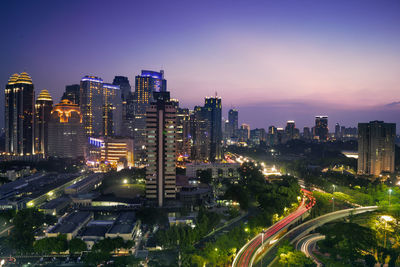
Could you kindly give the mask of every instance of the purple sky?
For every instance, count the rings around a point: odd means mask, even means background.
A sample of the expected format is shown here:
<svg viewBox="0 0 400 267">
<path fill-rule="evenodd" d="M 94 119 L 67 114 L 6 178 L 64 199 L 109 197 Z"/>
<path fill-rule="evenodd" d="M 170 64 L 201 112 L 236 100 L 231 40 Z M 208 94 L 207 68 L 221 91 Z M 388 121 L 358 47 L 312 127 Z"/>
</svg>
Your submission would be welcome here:
<svg viewBox="0 0 400 267">
<path fill-rule="evenodd" d="M 3 39 L 0 43 L 0 83 L 3 87 L 12 73 L 26 71 L 32 76 L 37 93 L 46 88 L 57 102 L 67 84 L 79 83 L 80 78 L 87 74 L 97 75 L 110 83 L 115 75 L 126 75 L 134 85 L 134 77 L 143 69 L 165 70 L 168 86 L 173 97 L 180 99 L 182 106 L 192 107 L 197 104 L 202 104 L 204 96 L 217 94 L 222 96 L 225 110 L 233 106 L 239 109 L 240 122 L 247 122 L 253 127 L 283 126 L 286 120 L 294 119 L 299 127 L 313 125 L 313 115 L 329 115 L 331 130 L 337 121 L 347 126 L 355 126 L 357 122 L 377 119 L 400 123 L 400 110 L 396 105 L 384 106 L 400 100 L 400 1 L 339 0 L 333 1 L 169 1 L 77 1 L 7 1 L 0 1 L 0 35 Z M 4 103 L 3 89 L 0 104 Z M 5 119 L 0 115 L 1 126 Z"/>
</svg>

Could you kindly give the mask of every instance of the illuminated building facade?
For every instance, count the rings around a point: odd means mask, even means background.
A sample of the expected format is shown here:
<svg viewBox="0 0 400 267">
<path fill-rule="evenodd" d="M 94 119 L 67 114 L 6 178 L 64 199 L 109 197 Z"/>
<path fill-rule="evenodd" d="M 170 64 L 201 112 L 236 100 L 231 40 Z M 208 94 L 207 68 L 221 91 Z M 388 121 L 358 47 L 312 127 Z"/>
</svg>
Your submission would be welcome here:
<svg viewBox="0 0 400 267">
<path fill-rule="evenodd" d="M 206 119 L 203 113 L 203 107 L 197 106 L 193 109 L 193 113 L 190 116 L 190 131 L 192 139 L 192 146 L 191 159 L 197 162 L 205 162 L 209 161 L 210 151 L 210 136 L 209 131 L 210 127 L 210 123 L 208 119 Z"/>
<path fill-rule="evenodd" d="M 377 176 L 384 172 L 393 173 L 395 169 L 395 150 L 396 128 L 396 123 L 385 123 L 382 121 L 372 121 L 368 123 L 358 123 L 358 174 L 364 174 Z"/>
<path fill-rule="evenodd" d="M 20 74 L 14 74 L 10 77 L 5 89 L 5 151 L 10 154 L 15 155 L 30 155 L 34 154 L 34 108 L 35 100 L 34 86 L 31 78 L 25 71 Z"/>
<path fill-rule="evenodd" d="M 81 79 L 80 90 L 80 105 L 82 112 L 85 132 L 87 136 L 112 136 L 121 134 L 122 116 L 122 103 L 120 89 L 118 85 L 115 85 L 104 83 L 102 79 L 94 76 L 86 76 Z"/>
<path fill-rule="evenodd" d="M 61 101 L 59 104 L 55 105 L 51 113 L 48 136 L 49 151 L 48 152 L 49 156 L 53 156 L 63 158 L 76 158 L 84 156 L 85 148 L 85 137 L 82 120 L 82 115 L 79 106 L 66 99 Z"/>
<path fill-rule="evenodd" d="M 320 141 L 324 141 L 328 140 L 329 135 L 328 122 L 328 116 L 316 116 L 315 119 L 314 135 L 314 139 L 316 139 Z"/>
<path fill-rule="evenodd" d="M 135 76 L 135 90 L 133 98 L 134 112 L 134 128 L 135 150 L 135 155 L 138 165 L 144 164 L 146 155 L 145 151 L 146 135 L 146 109 L 153 101 L 153 92 L 165 92 L 167 89 L 167 83 L 164 77 L 164 73 L 162 70 L 159 72 L 144 70 L 142 70 L 141 75 Z"/>
<path fill-rule="evenodd" d="M 169 92 L 154 92 L 154 102 L 147 108 L 146 117 L 146 150 L 148 165 L 146 169 L 146 198 L 156 201 L 159 207 L 163 206 L 166 199 L 175 199 L 176 195 L 176 109 L 170 101 Z"/>
<path fill-rule="evenodd" d="M 117 135 L 118 137 L 121 133 L 122 121 L 122 102 L 120 89 L 118 85 L 114 85 L 105 83 L 103 83 L 103 91 L 102 89 L 103 97 L 103 124 L 102 135 L 107 136 L 113 136 Z"/>
<path fill-rule="evenodd" d="M 36 101 L 35 108 L 35 154 L 43 154 L 43 156 L 47 156 L 48 152 L 48 126 L 50 119 L 51 113 L 53 106 L 53 101 L 48 91 L 46 90 L 42 90 L 38 97 Z"/>
<path fill-rule="evenodd" d="M 84 129 L 87 136 L 92 136 L 101 135 L 103 128 L 103 99 L 102 88 L 103 80 L 97 77 L 93 76 L 86 76 L 81 79 L 80 88 L 80 106 L 83 118 Z"/>
<path fill-rule="evenodd" d="M 131 86 L 128 78 L 124 76 L 115 76 L 113 81 L 113 85 L 117 85 L 120 87 L 122 102 L 122 123 L 121 136 L 133 138 L 134 132 L 134 106 L 133 95 L 131 91 Z"/>
<path fill-rule="evenodd" d="M 134 150 L 133 139 L 127 138 L 112 138 L 108 137 L 103 139 L 104 138 L 89 138 L 90 152 L 92 156 L 91 161 L 101 161 L 112 166 L 112 167 L 117 168 L 119 164 L 124 168 L 134 166 Z"/>
</svg>

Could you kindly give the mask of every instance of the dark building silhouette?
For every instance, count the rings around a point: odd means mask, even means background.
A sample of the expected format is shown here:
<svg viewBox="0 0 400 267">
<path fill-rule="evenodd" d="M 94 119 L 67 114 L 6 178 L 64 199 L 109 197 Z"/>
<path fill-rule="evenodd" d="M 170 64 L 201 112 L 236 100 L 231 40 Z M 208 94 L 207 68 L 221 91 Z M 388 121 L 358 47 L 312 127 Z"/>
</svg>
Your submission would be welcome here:
<svg viewBox="0 0 400 267">
<path fill-rule="evenodd" d="M 74 84 L 72 85 L 67 85 L 64 94 L 63 92 L 62 100 L 67 99 L 73 103 L 76 104 L 80 105 L 80 85 L 78 84 Z"/>
<path fill-rule="evenodd" d="M 228 133 L 229 137 L 232 137 L 237 138 L 238 136 L 238 111 L 235 109 L 230 109 L 228 113 L 228 125 L 229 125 L 228 129 Z"/>
<path fill-rule="evenodd" d="M 115 76 L 113 81 L 113 85 L 117 85 L 120 87 L 121 93 L 121 97 L 124 101 L 125 100 L 128 98 L 131 93 L 131 86 L 128 77 L 122 76 Z"/>
<path fill-rule="evenodd" d="M 34 109 L 35 99 L 34 86 L 31 78 L 25 71 L 20 74 L 14 74 L 10 77 L 5 90 L 5 151 L 10 154 L 15 155 L 31 155 L 35 153 L 34 148 Z"/>
<path fill-rule="evenodd" d="M 329 135 L 328 122 L 328 117 L 326 116 L 316 116 L 315 118 L 314 137 L 314 138 L 319 140 L 320 141 L 325 141 L 327 140 Z"/>
</svg>

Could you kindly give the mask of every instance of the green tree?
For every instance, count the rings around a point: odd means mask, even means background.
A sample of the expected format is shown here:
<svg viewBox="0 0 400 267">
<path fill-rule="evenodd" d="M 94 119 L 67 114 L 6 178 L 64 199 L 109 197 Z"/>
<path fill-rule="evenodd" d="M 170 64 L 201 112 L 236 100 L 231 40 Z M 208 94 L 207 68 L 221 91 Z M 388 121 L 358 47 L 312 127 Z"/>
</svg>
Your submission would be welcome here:
<svg viewBox="0 0 400 267">
<path fill-rule="evenodd" d="M 87 246 L 85 242 L 82 239 L 78 238 L 74 238 L 70 240 L 68 244 L 69 252 L 72 254 L 79 253 L 87 250 Z"/>
</svg>

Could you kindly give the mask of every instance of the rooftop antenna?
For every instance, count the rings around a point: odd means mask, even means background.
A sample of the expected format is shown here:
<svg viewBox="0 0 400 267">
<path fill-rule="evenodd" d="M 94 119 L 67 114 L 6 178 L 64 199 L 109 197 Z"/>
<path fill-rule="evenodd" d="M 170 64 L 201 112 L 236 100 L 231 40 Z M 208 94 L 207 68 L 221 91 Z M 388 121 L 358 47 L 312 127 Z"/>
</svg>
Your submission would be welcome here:
<svg viewBox="0 0 400 267">
<path fill-rule="evenodd" d="M 215 98 L 217 98 L 217 91 L 215 91 Z"/>
</svg>

